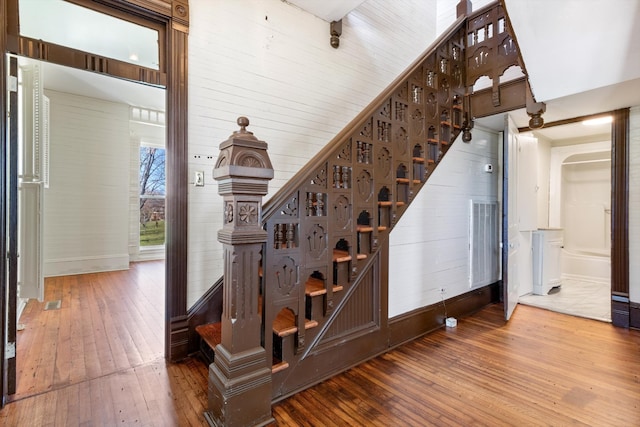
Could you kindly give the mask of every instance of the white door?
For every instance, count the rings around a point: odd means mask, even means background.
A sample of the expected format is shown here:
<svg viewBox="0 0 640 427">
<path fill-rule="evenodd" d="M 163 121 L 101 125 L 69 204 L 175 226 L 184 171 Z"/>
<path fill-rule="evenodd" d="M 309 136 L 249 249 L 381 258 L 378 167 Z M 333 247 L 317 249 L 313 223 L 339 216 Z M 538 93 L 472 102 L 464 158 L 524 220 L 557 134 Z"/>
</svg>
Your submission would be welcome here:
<svg viewBox="0 0 640 427">
<path fill-rule="evenodd" d="M 505 131 L 503 135 L 503 202 L 502 206 L 503 212 L 503 273 L 502 277 L 503 283 L 503 298 L 505 319 L 509 320 L 518 302 L 520 281 L 518 264 L 519 239 L 517 175 L 518 167 L 518 146 L 517 141 L 518 131 L 512 119 L 507 115 L 505 119 Z"/>
<path fill-rule="evenodd" d="M 21 107 L 20 111 L 22 127 L 21 148 L 21 161 L 19 167 L 19 197 L 18 201 L 19 227 L 18 249 L 20 255 L 18 260 L 19 268 L 18 276 L 19 288 L 19 298 L 33 298 L 43 302 L 44 293 L 43 221 L 44 189 L 48 180 L 48 100 L 43 94 L 43 83 L 40 65 L 36 63 L 20 65 L 21 95 Z"/>
</svg>

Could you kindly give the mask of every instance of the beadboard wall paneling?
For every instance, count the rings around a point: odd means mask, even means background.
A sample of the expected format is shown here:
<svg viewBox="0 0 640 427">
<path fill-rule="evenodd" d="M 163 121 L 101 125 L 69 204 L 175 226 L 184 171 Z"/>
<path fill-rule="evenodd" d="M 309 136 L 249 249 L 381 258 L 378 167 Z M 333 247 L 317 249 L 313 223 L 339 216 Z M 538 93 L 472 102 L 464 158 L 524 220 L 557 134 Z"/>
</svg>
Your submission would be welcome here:
<svg viewBox="0 0 640 427">
<path fill-rule="evenodd" d="M 629 155 L 630 160 L 629 193 L 629 280 L 630 301 L 640 304 L 640 264 L 638 261 L 640 258 L 640 105 L 630 109 L 630 132 Z"/>
<path fill-rule="evenodd" d="M 472 142 L 465 143 L 458 139 L 452 146 L 425 186 L 418 194 L 407 211 L 392 231 L 390 237 L 389 297 L 389 317 L 393 317 L 442 300 L 441 289 L 445 289 L 444 298 L 449 298 L 469 291 L 469 206 L 470 200 L 497 201 L 499 172 L 498 163 L 498 135 L 475 127 Z M 490 162 L 494 168 L 494 173 L 484 172 L 484 166 Z"/>
<path fill-rule="evenodd" d="M 44 213 L 45 217 L 44 243 L 45 275 L 52 276 L 122 269 L 128 269 L 128 238 L 130 149 L 129 145 L 128 106 L 86 97 L 51 91 L 45 91 L 51 102 L 50 113 L 50 186 L 45 191 Z"/>
<path fill-rule="evenodd" d="M 222 252 L 216 233 L 222 226 L 222 205 L 212 173 L 221 143 L 236 129 L 236 117 L 247 116 L 251 122 L 249 130 L 269 144 L 269 152 L 275 173 L 267 198 L 280 188 L 436 39 L 436 0 L 421 1 L 401 0 L 395 1 L 369 0 L 343 18 L 343 31 L 338 49 L 331 48 L 329 41 L 329 23 L 280 0 L 222 0 L 216 1 L 194 0 L 190 3 L 191 15 L 189 41 L 189 172 L 191 177 L 198 170 L 205 171 L 205 187 L 189 187 L 189 225 L 188 306 L 192 305 L 222 274 Z"/>
</svg>

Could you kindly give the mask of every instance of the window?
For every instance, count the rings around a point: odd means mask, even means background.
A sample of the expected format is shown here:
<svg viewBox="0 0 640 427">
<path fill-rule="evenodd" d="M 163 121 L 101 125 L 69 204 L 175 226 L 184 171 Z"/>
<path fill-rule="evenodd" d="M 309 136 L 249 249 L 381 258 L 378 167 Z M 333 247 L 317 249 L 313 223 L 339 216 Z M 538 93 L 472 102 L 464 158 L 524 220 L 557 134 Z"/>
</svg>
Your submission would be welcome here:
<svg viewBox="0 0 640 427">
<path fill-rule="evenodd" d="M 139 200 L 140 204 L 140 247 L 147 247 L 164 245 L 165 241 L 165 149 L 141 144 L 140 151 L 139 184 L 140 196 Z"/>
</svg>

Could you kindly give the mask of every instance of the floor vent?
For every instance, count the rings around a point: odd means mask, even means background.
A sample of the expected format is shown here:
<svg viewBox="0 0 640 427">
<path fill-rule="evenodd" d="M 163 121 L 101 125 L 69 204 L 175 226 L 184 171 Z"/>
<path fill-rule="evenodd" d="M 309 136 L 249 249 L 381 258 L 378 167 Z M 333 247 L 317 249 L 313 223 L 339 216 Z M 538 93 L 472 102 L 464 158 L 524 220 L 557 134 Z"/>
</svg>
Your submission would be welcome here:
<svg viewBox="0 0 640 427">
<path fill-rule="evenodd" d="M 45 310 L 55 310 L 60 308 L 61 306 L 61 300 L 56 300 L 54 301 L 50 301 L 46 302 L 44 309 Z"/>
</svg>

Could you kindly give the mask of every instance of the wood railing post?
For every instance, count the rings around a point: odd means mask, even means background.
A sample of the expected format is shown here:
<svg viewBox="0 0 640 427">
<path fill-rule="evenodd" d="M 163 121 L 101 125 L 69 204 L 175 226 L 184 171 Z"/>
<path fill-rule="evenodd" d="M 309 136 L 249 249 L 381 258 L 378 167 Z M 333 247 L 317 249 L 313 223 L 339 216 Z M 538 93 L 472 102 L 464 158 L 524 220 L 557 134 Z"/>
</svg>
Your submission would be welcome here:
<svg viewBox="0 0 640 427">
<path fill-rule="evenodd" d="M 240 128 L 221 144 L 219 157 L 213 176 L 218 182 L 219 194 L 223 196 L 224 210 L 223 228 L 218 232 L 218 239 L 224 246 L 224 284 L 221 343 L 215 348 L 215 358 L 209 369 L 209 409 L 204 415 L 211 426 L 247 426 L 264 425 L 273 421 L 271 413 L 271 359 L 261 344 L 261 313 L 259 297 L 259 267 L 262 248 L 267 236 L 261 225 L 262 197 L 268 193 L 268 181 L 273 178 L 273 169 L 267 153 L 267 144 L 246 130 L 250 120 L 241 116 L 237 122 Z"/>
</svg>

